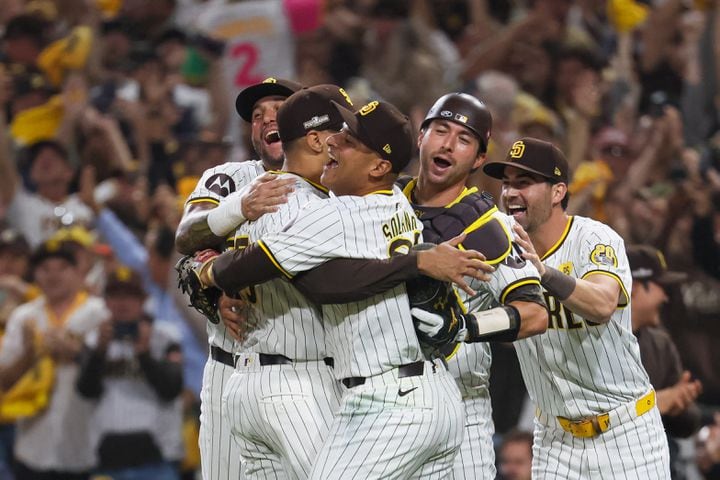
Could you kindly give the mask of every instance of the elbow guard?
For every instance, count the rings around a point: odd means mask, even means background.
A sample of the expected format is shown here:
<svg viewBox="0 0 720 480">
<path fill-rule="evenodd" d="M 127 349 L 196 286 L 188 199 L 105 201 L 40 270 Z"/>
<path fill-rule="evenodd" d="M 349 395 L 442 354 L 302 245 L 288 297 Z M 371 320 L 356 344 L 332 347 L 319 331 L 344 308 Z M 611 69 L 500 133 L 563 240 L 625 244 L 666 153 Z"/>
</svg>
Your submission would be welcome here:
<svg viewBox="0 0 720 480">
<path fill-rule="evenodd" d="M 465 340 L 467 343 L 492 341 L 507 342 L 511 342 L 516 341 L 520 326 L 520 315 L 516 307 L 509 305 L 504 305 L 486 311 L 470 313 L 463 315 L 467 331 L 467 335 Z"/>
</svg>

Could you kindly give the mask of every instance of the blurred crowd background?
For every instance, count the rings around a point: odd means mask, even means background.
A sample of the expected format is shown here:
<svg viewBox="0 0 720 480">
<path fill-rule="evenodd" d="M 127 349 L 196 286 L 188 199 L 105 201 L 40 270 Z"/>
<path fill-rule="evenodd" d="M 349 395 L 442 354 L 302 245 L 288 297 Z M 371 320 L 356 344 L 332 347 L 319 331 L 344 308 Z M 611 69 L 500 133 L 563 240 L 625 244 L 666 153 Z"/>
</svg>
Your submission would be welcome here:
<svg viewBox="0 0 720 480">
<path fill-rule="evenodd" d="M 112 470 L 117 467 L 164 462 L 188 478 L 196 478 L 198 398 L 207 346 L 204 322 L 176 289 L 174 235 L 184 202 L 204 170 L 224 162 L 256 158 L 249 141 L 249 128 L 235 115 L 234 97 L 244 87 L 270 76 L 294 79 L 306 85 L 330 82 L 344 87 L 357 106 L 379 97 L 394 103 L 418 125 L 436 98 L 449 91 L 471 92 L 487 104 L 495 118 L 488 158 L 501 160 L 517 137 L 532 136 L 552 141 L 566 153 L 573 172 L 569 212 L 603 220 L 622 235 L 627 244 L 650 244 L 664 252 L 670 268 L 688 273 L 686 282 L 665 289 L 661 317 L 686 371 L 677 386 L 696 380 L 703 386 L 674 408 L 696 412 L 689 427 L 667 431 L 673 438 L 674 478 L 720 478 L 720 186 L 720 1 L 707 0 L 0 0 L 0 325 L 5 336 L 0 351 L 0 479 L 45 470 Z M 492 388 L 501 476 L 510 480 L 528 474 L 533 410 L 526 395 L 512 345 L 494 345 Z M 119 459 L 113 451 L 126 449 L 116 431 L 145 431 L 133 441 L 137 455 Z M 472 181 L 497 197 L 499 185 L 478 171 Z M 87 441 L 86 455 L 69 453 Z M 93 366 L 104 362 L 112 367 L 100 373 Z"/>
</svg>

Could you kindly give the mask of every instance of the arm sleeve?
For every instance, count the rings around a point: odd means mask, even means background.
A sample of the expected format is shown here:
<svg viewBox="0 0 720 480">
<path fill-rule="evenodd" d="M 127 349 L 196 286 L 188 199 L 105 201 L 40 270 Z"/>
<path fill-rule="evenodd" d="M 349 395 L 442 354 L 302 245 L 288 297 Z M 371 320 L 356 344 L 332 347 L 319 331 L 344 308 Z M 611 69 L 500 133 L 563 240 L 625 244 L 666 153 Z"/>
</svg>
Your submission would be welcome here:
<svg viewBox="0 0 720 480">
<path fill-rule="evenodd" d="M 417 254 L 411 251 L 408 255 L 397 255 L 385 260 L 359 259 L 334 259 L 309 271 L 294 276 L 293 283 L 303 295 L 317 304 L 337 304 L 348 303 L 362 300 L 390 289 L 397 285 L 420 275 L 417 266 Z"/>
<path fill-rule="evenodd" d="M 85 348 L 81 355 L 79 372 L 76 384 L 77 391 L 84 397 L 94 399 L 99 399 L 103 392 L 102 379 L 102 374 L 105 363 L 105 355 L 100 353 L 94 349 Z"/>
<path fill-rule="evenodd" d="M 148 351 L 139 355 L 138 358 L 141 368 L 150 385 L 162 400 L 166 401 L 170 401 L 176 398 L 181 392 L 183 384 L 182 369 L 182 364 L 166 360 L 155 360 Z"/>
</svg>

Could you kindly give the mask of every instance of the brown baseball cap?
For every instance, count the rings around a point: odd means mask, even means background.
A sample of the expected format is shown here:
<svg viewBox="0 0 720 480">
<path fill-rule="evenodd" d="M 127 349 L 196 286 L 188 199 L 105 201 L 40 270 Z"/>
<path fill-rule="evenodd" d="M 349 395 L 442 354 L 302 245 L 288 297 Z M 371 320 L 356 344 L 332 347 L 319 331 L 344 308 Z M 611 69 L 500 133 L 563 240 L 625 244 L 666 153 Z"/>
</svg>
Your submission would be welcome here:
<svg viewBox="0 0 720 480">
<path fill-rule="evenodd" d="M 653 281 L 662 285 L 670 285 L 684 282 L 688 277 L 686 273 L 673 271 L 668 270 L 664 256 L 660 250 L 648 245 L 632 245 L 627 248 L 627 254 L 631 270 L 633 280 L 646 281 Z"/>
<path fill-rule="evenodd" d="M 365 105 L 355 112 L 351 111 L 344 106 L 333 101 L 333 103 L 342 117 L 350 133 L 382 158 L 392 163 L 394 173 L 399 173 L 409 162 L 413 154 L 414 142 L 411 125 L 408 117 L 403 114 L 393 105 L 384 101 L 373 101 Z"/>
<path fill-rule="evenodd" d="M 310 131 L 341 130 L 344 119 L 331 102 L 333 101 L 347 108 L 352 108 L 353 104 L 345 91 L 336 85 L 324 84 L 299 90 L 286 99 L 278 111 L 277 116 L 278 132 L 282 141 L 287 142 L 303 137 Z"/>
<path fill-rule="evenodd" d="M 105 295 L 120 294 L 127 294 L 139 297 L 145 297 L 146 293 L 143 287 L 141 278 L 138 273 L 125 266 L 120 266 L 108 274 L 105 290 Z"/>
<path fill-rule="evenodd" d="M 257 84 L 247 87 L 240 92 L 236 99 L 236 109 L 241 118 L 251 123 L 252 118 L 252 112 L 257 101 L 265 97 L 272 96 L 288 97 L 302 88 L 302 85 L 290 80 L 279 78 L 270 77 Z"/>
<path fill-rule="evenodd" d="M 512 166 L 545 177 L 552 183 L 569 183 L 569 172 L 568 163 L 563 153 L 552 143 L 529 137 L 525 137 L 515 142 L 510 149 L 505 161 L 490 162 L 483 167 L 483 171 L 490 177 L 502 179 L 506 166 Z"/>
</svg>

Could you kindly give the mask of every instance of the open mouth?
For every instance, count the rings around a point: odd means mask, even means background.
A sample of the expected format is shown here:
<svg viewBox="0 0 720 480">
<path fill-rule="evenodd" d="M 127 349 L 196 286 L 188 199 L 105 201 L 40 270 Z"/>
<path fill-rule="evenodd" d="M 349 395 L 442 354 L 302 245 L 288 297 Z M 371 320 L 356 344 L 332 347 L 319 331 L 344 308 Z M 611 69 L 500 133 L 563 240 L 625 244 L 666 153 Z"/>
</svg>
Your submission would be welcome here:
<svg viewBox="0 0 720 480">
<path fill-rule="evenodd" d="M 507 213 L 512 216 L 513 216 L 525 213 L 527 211 L 527 207 L 520 205 L 508 205 L 507 208 Z"/>
<path fill-rule="evenodd" d="M 267 131 L 264 136 L 264 139 L 265 143 L 269 145 L 275 143 L 279 142 L 280 140 L 279 134 L 277 129 L 274 129 Z"/>
<path fill-rule="evenodd" d="M 447 160 L 441 157 L 433 157 L 433 163 L 437 166 L 441 168 L 447 168 L 451 166 L 451 163 Z"/>
</svg>

